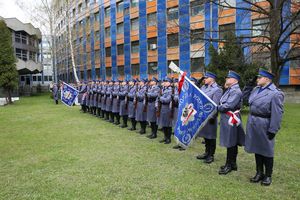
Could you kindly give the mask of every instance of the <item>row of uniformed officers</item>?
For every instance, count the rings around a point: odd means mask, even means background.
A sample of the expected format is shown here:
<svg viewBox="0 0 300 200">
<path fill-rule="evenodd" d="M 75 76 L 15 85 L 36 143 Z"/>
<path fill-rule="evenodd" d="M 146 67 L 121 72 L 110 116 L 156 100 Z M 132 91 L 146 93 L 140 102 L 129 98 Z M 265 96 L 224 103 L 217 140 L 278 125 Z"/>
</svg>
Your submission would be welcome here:
<svg viewBox="0 0 300 200">
<path fill-rule="evenodd" d="M 208 164 L 213 162 L 216 147 L 217 129 L 219 123 L 220 126 L 220 145 L 227 148 L 226 163 L 220 167 L 219 174 L 224 175 L 237 170 L 237 164 L 238 146 L 245 146 L 246 152 L 255 154 L 256 170 L 255 176 L 249 180 L 254 183 L 262 182 L 260 183 L 267 186 L 271 184 L 274 158 L 274 147 L 275 141 L 274 137 L 280 128 L 281 121 L 283 113 L 283 105 L 284 95 L 272 82 L 274 75 L 266 70 L 260 69 L 258 75 L 242 91 L 239 86 L 240 75 L 233 71 L 229 71 L 225 81 L 224 90 L 216 83 L 217 75 L 211 72 L 206 72 L 201 82 L 203 84 L 200 89 L 218 105 L 218 112 L 220 115 L 220 122 L 218 123 L 218 115 L 213 116 L 198 134 L 198 136 L 204 138 L 205 144 L 205 152 L 196 157 Z M 82 107 L 82 112 L 89 112 L 114 124 L 119 125 L 122 117 L 123 124 L 119 126 L 123 128 L 128 127 L 127 122 L 129 118 L 131 122 L 130 130 L 136 130 L 136 123 L 140 123 L 140 134 L 145 134 L 148 123 L 151 128 L 151 134 L 146 137 L 152 139 L 157 138 L 158 127 L 162 128 L 164 135 L 164 139 L 159 142 L 167 144 L 171 143 L 172 129 L 175 125 L 177 121 L 178 105 L 179 94 L 178 93 L 178 79 L 165 78 L 160 85 L 156 77 L 150 80 L 144 79 L 141 80 L 135 79 L 128 81 L 94 81 L 82 83 L 78 86 L 80 92 L 78 100 Z M 245 132 L 242 124 L 240 111 L 242 107 L 242 100 L 248 100 L 250 111 Z M 175 149 L 185 150 L 176 144 Z M 198 85 L 197 79 L 191 78 L 194 83 Z"/>
</svg>

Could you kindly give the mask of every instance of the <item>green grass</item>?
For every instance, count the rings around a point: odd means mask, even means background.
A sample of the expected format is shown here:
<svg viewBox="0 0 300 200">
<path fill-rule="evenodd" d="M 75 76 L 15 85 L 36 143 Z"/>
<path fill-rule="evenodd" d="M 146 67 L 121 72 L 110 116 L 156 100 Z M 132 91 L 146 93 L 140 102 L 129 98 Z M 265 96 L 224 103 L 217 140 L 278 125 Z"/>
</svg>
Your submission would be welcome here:
<svg viewBox="0 0 300 200">
<path fill-rule="evenodd" d="M 79 107 L 69 108 L 61 104 L 56 106 L 48 94 L 34 97 L 24 97 L 13 105 L 0 108 L 0 199 L 143 199 L 300 199 L 300 105 L 294 104 L 285 104 L 285 112 L 281 131 L 276 138 L 275 161 L 273 179 L 273 184 L 269 187 L 263 187 L 259 184 L 249 184 L 249 178 L 255 174 L 254 156 L 246 153 L 240 147 L 238 158 L 239 171 L 223 176 L 218 175 L 219 166 L 224 165 L 225 155 L 225 149 L 218 146 L 216 152 L 214 164 L 207 165 L 195 159 L 196 155 L 204 151 L 204 147 L 198 139 L 189 150 L 184 152 L 173 150 L 171 145 L 159 144 L 158 140 L 163 136 L 159 132 L 159 139 L 151 140 L 134 132 L 122 129 L 90 115 L 79 112 Z"/>
</svg>

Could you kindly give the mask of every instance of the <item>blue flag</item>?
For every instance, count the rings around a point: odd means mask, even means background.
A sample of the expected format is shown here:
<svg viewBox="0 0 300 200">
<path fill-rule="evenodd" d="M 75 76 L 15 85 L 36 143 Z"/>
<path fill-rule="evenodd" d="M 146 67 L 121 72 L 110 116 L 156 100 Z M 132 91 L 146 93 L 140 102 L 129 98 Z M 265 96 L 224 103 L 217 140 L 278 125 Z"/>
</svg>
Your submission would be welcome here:
<svg viewBox="0 0 300 200">
<path fill-rule="evenodd" d="M 63 85 L 61 91 L 61 100 L 64 104 L 68 106 L 72 106 L 74 103 L 79 93 L 79 91 L 73 87 L 64 82 L 63 81 Z"/>
<path fill-rule="evenodd" d="M 198 133 L 204 126 L 207 122 L 217 111 L 217 105 L 208 97 L 192 82 L 187 78 L 184 74 L 179 83 L 179 89 L 180 93 L 179 98 L 178 117 L 175 129 L 175 135 L 174 135 L 176 139 L 178 144 L 184 148 L 187 148 L 195 138 Z"/>
</svg>

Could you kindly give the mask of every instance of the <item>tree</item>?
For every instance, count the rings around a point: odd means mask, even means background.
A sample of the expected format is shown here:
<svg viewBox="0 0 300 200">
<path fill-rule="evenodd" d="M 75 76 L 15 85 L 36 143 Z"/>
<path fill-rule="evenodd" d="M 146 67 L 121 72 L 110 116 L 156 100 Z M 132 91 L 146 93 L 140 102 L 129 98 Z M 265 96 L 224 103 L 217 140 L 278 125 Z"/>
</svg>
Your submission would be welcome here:
<svg viewBox="0 0 300 200">
<path fill-rule="evenodd" d="M 251 26 L 251 22 L 247 25 L 246 23 L 244 28 L 240 27 L 239 31 L 247 31 L 249 34 L 239 35 L 240 43 L 245 47 L 251 47 L 252 53 L 260 54 L 266 52 L 267 52 L 271 55 L 265 59 L 270 59 L 270 66 L 267 66 L 276 76 L 274 83 L 278 85 L 280 75 L 285 64 L 290 61 L 296 60 L 300 60 L 300 11 L 300 5 L 299 1 L 293 0 L 266 0 L 263 2 L 256 0 L 241 0 L 235 5 L 229 0 L 223 0 L 219 1 L 211 0 L 211 4 L 217 4 L 221 8 L 233 9 L 237 11 L 244 11 L 245 16 L 249 15 L 254 16 L 259 19 L 263 19 L 265 23 L 263 25 L 256 27 Z M 254 31 L 259 32 L 259 34 L 250 34 Z M 289 47 L 285 49 L 286 45 Z M 230 31 L 236 31 L 236 29 Z"/>
<path fill-rule="evenodd" d="M 225 35 L 224 40 L 224 45 L 219 52 L 211 45 L 210 48 L 211 61 L 208 67 L 208 70 L 216 73 L 218 77 L 218 81 L 220 85 L 224 85 L 226 76 L 229 70 L 235 71 L 241 75 L 240 85 L 243 87 L 247 82 L 257 75 L 257 70 L 258 72 L 259 65 L 255 63 L 249 63 L 245 60 L 242 48 L 237 38 L 233 32 L 230 32 Z"/>
<path fill-rule="evenodd" d="M 0 87 L 4 87 L 3 88 L 7 93 L 8 103 L 11 104 L 12 102 L 12 97 L 11 99 L 12 91 L 17 87 L 18 83 L 18 74 L 16 66 L 16 60 L 14 54 L 14 50 L 12 46 L 12 36 L 10 31 L 3 20 L 0 20 Z"/>
</svg>

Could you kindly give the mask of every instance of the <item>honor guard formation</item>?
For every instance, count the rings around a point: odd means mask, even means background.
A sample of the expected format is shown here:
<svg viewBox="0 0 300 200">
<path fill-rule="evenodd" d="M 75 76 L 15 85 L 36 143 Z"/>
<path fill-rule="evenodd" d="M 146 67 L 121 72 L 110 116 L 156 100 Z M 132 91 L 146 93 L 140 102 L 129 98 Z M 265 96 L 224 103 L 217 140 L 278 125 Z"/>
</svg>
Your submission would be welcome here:
<svg viewBox="0 0 300 200">
<path fill-rule="evenodd" d="M 219 175 L 225 175 L 233 171 L 238 170 L 237 159 L 239 146 L 244 146 L 245 151 L 255 155 L 256 171 L 255 175 L 250 180 L 250 182 L 267 186 L 271 184 L 273 170 L 275 137 L 280 128 L 281 121 L 283 113 L 283 108 L 284 94 L 271 82 L 275 75 L 261 68 L 256 76 L 241 90 L 239 85 L 240 75 L 233 71 L 229 71 L 223 88 L 216 83 L 217 75 L 211 72 L 206 72 L 200 80 L 190 78 L 200 89 L 205 94 L 218 105 L 217 108 L 218 112 L 212 117 L 198 134 L 198 137 L 204 138 L 205 148 L 205 152 L 195 157 L 207 164 L 214 162 L 214 158 L 216 147 L 217 131 L 218 125 L 220 131 L 219 136 L 220 146 L 226 148 L 227 152 L 224 164 L 219 170 Z M 164 137 L 159 143 L 170 144 L 172 136 L 177 120 L 179 100 L 178 83 L 178 79 L 172 79 L 167 77 L 160 82 L 154 77 L 151 79 L 131 79 L 130 81 L 120 80 L 106 80 L 82 82 L 76 86 L 79 91 L 78 102 L 80 103 L 82 112 L 89 113 L 109 122 L 132 131 L 136 131 L 141 135 L 146 134 L 146 129 L 149 125 L 151 131 L 147 138 L 152 139 L 157 138 L 159 128 L 163 131 Z M 243 126 L 241 116 L 242 102 L 246 100 L 249 104 L 249 114 L 246 126 Z M 56 102 L 57 102 L 57 85 L 53 90 Z M 185 150 L 182 146 L 176 145 L 173 149 Z M 141 127 L 137 131 L 137 124 Z M 128 127 L 128 121 L 130 121 L 130 127 Z"/>
</svg>

